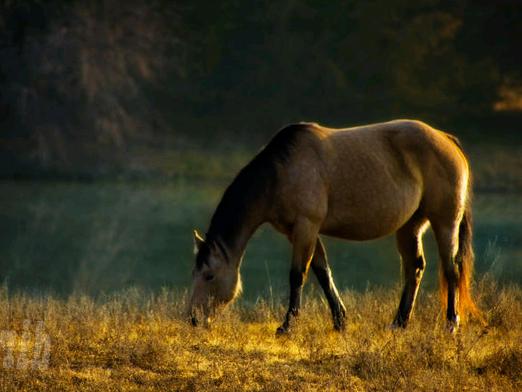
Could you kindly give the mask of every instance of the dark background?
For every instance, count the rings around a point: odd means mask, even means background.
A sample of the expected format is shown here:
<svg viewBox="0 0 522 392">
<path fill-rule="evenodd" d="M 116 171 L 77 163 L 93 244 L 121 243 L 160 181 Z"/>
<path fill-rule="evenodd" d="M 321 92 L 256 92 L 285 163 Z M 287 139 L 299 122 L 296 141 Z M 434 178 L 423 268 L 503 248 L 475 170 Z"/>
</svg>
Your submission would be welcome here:
<svg viewBox="0 0 522 392">
<path fill-rule="evenodd" d="M 395 0 L 349 1 L 290 0 L 282 1 L 120 1 L 16 1 L 0 0 L 0 176 L 5 177 L 46 177 L 75 178 L 167 176 L 196 174 L 184 165 L 186 149 L 207 155 L 245 148 L 249 153 L 258 149 L 277 129 L 290 122 L 308 120 L 331 126 L 347 126 L 401 117 L 418 118 L 463 137 L 469 144 L 493 140 L 510 144 L 521 141 L 522 99 L 522 2 L 512 0 L 490 1 Z"/>
</svg>

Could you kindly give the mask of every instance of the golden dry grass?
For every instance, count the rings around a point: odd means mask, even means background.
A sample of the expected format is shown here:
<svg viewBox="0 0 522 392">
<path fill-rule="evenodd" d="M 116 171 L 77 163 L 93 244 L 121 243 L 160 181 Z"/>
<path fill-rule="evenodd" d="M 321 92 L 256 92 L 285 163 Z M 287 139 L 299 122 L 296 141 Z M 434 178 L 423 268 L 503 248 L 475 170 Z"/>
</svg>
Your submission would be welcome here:
<svg viewBox="0 0 522 392">
<path fill-rule="evenodd" d="M 275 390 L 346 390 L 357 391 L 422 390 L 433 391 L 494 390 L 511 391 L 522 390 L 522 289 L 515 287 L 500 288 L 494 283 L 484 279 L 476 289 L 489 326 L 487 330 L 473 322 L 465 326 L 457 336 L 451 336 L 445 331 L 436 292 L 420 296 L 416 314 L 407 330 L 391 331 L 387 327 L 394 314 L 399 290 L 374 290 L 363 293 L 347 292 L 343 295 L 349 314 L 347 329 L 341 333 L 333 332 L 327 306 L 317 297 L 306 300 L 298 325 L 288 337 L 278 338 L 273 334 L 284 311 L 283 305 L 270 306 L 261 300 L 254 306 L 236 304 L 217 319 L 210 328 L 192 328 L 183 319 L 184 296 L 168 291 L 153 295 L 132 289 L 111 297 L 95 300 L 77 295 L 66 300 L 17 294 L 10 297 L 5 289 L 0 297 L 0 330 L 13 330 L 21 337 L 24 320 L 44 320 L 45 330 L 51 340 L 51 354 L 48 368 L 43 370 L 20 370 L 4 367 L 0 356 L 0 390 Z M 23 345 L 20 338 L 13 350 L 15 361 Z M 5 343 L 0 349 L 1 356 L 6 354 Z"/>
</svg>

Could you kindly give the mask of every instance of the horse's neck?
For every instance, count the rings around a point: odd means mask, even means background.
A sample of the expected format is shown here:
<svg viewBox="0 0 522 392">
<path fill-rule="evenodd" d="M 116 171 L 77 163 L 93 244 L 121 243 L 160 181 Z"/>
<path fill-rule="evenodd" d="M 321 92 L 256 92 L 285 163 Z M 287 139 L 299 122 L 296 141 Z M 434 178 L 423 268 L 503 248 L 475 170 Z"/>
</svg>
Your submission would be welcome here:
<svg viewBox="0 0 522 392">
<path fill-rule="evenodd" d="M 231 218 L 226 224 L 213 223 L 209 229 L 209 233 L 215 238 L 219 240 L 224 247 L 227 253 L 228 259 L 239 267 L 243 255 L 249 240 L 261 224 L 267 221 L 267 215 L 265 210 L 262 205 L 258 205 L 257 208 L 253 206 L 238 213 L 234 219 Z"/>
<path fill-rule="evenodd" d="M 228 252 L 229 259 L 239 266 L 244 251 L 249 240 L 259 226 L 268 220 L 268 214 L 271 203 L 267 195 L 274 194 L 270 188 L 274 185 L 272 179 L 275 175 L 275 172 L 268 163 L 262 165 L 257 157 L 243 168 L 225 192 L 213 216 L 209 230 L 209 234 L 220 239 Z"/>
<path fill-rule="evenodd" d="M 245 219 L 240 229 L 236 233 L 235 237 L 232 241 L 228 241 L 224 244 L 227 249 L 229 253 L 229 258 L 239 267 L 244 253 L 248 243 L 251 238 L 260 225 L 266 221 L 265 217 L 258 213 L 248 219 Z"/>
</svg>

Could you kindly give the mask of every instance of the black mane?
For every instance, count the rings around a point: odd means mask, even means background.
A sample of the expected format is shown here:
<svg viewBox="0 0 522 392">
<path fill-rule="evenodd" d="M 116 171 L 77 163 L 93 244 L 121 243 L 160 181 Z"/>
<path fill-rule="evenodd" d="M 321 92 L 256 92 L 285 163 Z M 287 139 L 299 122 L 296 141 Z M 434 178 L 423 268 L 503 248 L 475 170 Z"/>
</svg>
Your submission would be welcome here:
<svg viewBox="0 0 522 392">
<path fill-rule="evenodd" d="M 252 210 L 265 205 L 260 203 L 271 203 L 272 191 L 277 181 L 277 165 L 285 164 L 288 160 L 297 141 L 303 133 L 310 132 L 307 124 L 292 124 L 279 131 L 271 140 L 238 174 L 226 190 L 213 216 L 206 236 L 208 242 L 219 240 L 232 247 L 243 225 Z"/>
</svg>

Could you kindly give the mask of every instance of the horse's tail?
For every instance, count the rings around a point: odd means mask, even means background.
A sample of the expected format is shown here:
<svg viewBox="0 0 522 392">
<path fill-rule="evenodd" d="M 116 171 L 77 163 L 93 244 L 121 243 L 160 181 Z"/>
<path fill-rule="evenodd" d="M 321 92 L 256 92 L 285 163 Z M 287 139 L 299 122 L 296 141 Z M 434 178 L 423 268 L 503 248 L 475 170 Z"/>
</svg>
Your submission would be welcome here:
<svg viewBox="0 0 522 392">
<path fill-rule="evenodd" d="M 472 297 L 471 289 L 474 264 L 474 254 L 472 242 L 472 231 L 473 227 L 472 216 L 472 181 L 470 172 L 468 178 L 468 187 L 465 209 L 459 225 L 458 236 L 458 250 L 455 259 L 459 269 L 458 280 L 458 311 L 463 320 L 469 315 L 471 315 L 480 321 L 484 322 L 480 312 Z M 441 297 L 444 305 L 447 300 L 447 282 L 445 274 L 441 272 L 440 279 Z M 451 138 L 455 143 L 462 150 L 457 138 Z"/>
<path fill-rule="evenodd" d="M 471 200 L 468 200 L 464 214 L 459 227 L 459 246 L 456 258 L 459 268 L 458 293 L 459 291 L 459 311 L 463 318 L 469 314 L 481 320 L 480 312 L 472 297 L 471 291 L 474 263 L 474 253 L 472 245 L 472 221 Z"/>
</svg>

